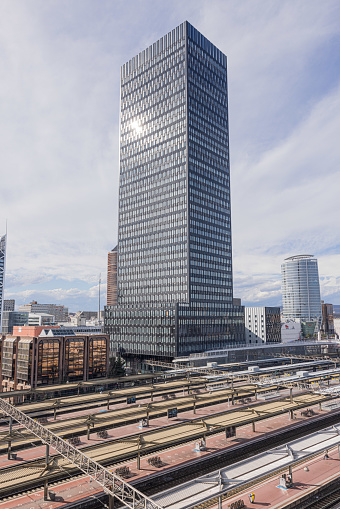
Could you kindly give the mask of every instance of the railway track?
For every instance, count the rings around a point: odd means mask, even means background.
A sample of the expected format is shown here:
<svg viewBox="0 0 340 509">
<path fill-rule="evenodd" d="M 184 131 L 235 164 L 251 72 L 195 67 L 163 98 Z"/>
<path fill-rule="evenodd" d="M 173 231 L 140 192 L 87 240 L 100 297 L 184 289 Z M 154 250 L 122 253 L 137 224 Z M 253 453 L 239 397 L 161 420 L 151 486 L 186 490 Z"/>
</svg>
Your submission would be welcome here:
<svg viewBox="0 0 340 509">
<path fill-rule="evenodd" d="M 227 401 L 233 396 L 230 389 L 216 391 L 212 393 L 195 394 L 194 396 L 178 397 L 175 399 L 154 402 L 140 406 L 136 405 L 103 412 L 96 413 L 91 415 L 85 415 L 63 420 L 59 420 L 46 423 L 46 428 L 63 437 L 67 438 L 84 435 L 87 431 L 89 421 L 92 432 L 110 429 L 131 423 L 137 422 L 148 416 L 152 418 L 167 415 L 167 409 L 175 407 L 181 412 L 192 409 L 195 404 L 195 408 L 201 408 L 221 402 Z M 29 446 L 33 443 L 38 444 L 39 440 L 27 431 L 22 429 L 21 434 L 21 438 L 12 441 L 12 450 Z M 249 397 L 255 394 L 252 386 L 245 386 L 241 388 L 237 388 L 238 397 Z M 0 434 L 0 452 L 4 452 L 7 448 L 6 444 L 8 431 L 5 428 Z"/>
<path fill-rule="evenodd" d="M 112 406 L 126 401 L 128 397 L 135 396 L 137 400 L 150 396 L 151 398 L 179 393 L 183 390 L 187 391 L 191 390 L 202 389 L 207 385 L 212 383 L 203 378 L 193 378 L 160 383 L 140 385 L 121 389 L 114 389 L 88 394 L 80 394 L 71 396 L 55 397 L 41 401 L 26 403 L 17 405 L 21 411 L 28 414 L 32 417 L 47 416 L 70 413 L 81 409 L 107 405 L 107 401 Z M 236 391 L 245 387 L 254 389 L 254 385 L 244 376 L 240 386 L 235 384 L 234 388 Z M 316 374 L 310 376 L 309 382 L 312 383 L 324 382 L 324 378 Z M 267 388 L 257 388 L 258 393 L 269 390 L 268 386 Z M 331 378 L 330 374 L 327 378 Z M 261 378 L 265 379 L 265 375 Z"/>
<path fill-rule="evenodd" d="M 145 478 L 129 482 L 134 486 L 149 496 L 205 474 L 217 468 L 231 464 L 271 448 L 277 446 L 333 424 L 340 422 L 340 410 L 331 414 L 316 417 L 276 431 L 255 439 L 245 444 L 239 444 L 211 454 L 205 457 L 196 459 L 166 470 L 149 475 Z M 336 480 L 337 485 L 330 488 L 325 487 L 324 494 L 319 488 L 317 496 L 312 494 L 302 506 L 300 501 L 296 501 L 294 505 L 289 504 L 283 509 L 331 509 L 340 497 L 340 481 Z M 69 509 L 73 507 L 91 509 L 102 508 L 102 504 L 107 502 L 105 493 L 100 493 L 83 500 L 68 504 Z M 50 489 L 63 483 L 65 479 L 49 483 Z M 13 500 L 14 496 L 2 498 L 2 501 Z M 82 479 L 85 475 L 81 474 L 72 477 Z M 31 489 L 25 492 L 33 493 L 35 489 Z M 19 493 L 24 494 L 25 490 Z"/>
<path fill-rule="evenodd" d="M 80 395 L 66 396 L 57 398 L 53 398 L 37 402 L 33 402 L 16 405 L 22 412 L 34 417 L 54 415 L 54 413 L 59 414 L 69 413 L 84 408 L 96 407 L 99 405 L 107 405 L 108 399 L 111 406 L 126 401 L 127 397 L 135 396 L 137 400 L 147 397 L 164 395 L 177 393 L 183 390 L 192 390 L 204 388 L 206 381 L 201 378 L 193 379 L 150 385 L 136 386 L 123 389 L 114 389 L 101 392 Z"/>
<path fill-rule="evenodd" d="M 301 395 L 295 397 L 293 403 L 288 399 L 256 405 L 256 416 L 254 412 L 254 407 L 236 409 L 232 411 L 224 412 L 186 422 L 165 427 L 108 441 L 97 445 L 81 448 L 85 453 L 93 459 L 106 466 L 113 468 L 120 463 L 135 459 L 138 453 L 142 456 L 153 454 L 184 443 L 192 442 L 205 435 L 207 436 L 223 432 L 225 428 L 232 425 L 240 426 L 270 417 L 315 404 L 325 398 L 313 395 Z M 56 455 L 51 457 L 52 464 L 47 468 L 43 457 L 41 458 L 5 468 L 0 470 L 0 497 L 6 496 L 10 493 L 19 493 L 30 487 L 39 487 L 46 479 L 53 481 L 73 475 L 77 472 L 76 468 L 60 456 Z M 271 447 L 267 435 L 262 442 L 264 447 Z M 238 451 L 249 449 L 247 444 L 242 444 L 237 447 Z M 227 452 L 222 451 L 223 463 L 226 459 L 225 454 L 229 455 L 229 448 Z M 326 424 L 328 416 L 322 416 L 322 422 Z M 218 454 L 214 454 L 215 468 Z M 307 430 L 311 430 L 311 425 L 309 421 Z M 261 444 L 259 439 L 252 443 Z M 284 434 L 286 442 L 289 439 Z"/>
</svg>

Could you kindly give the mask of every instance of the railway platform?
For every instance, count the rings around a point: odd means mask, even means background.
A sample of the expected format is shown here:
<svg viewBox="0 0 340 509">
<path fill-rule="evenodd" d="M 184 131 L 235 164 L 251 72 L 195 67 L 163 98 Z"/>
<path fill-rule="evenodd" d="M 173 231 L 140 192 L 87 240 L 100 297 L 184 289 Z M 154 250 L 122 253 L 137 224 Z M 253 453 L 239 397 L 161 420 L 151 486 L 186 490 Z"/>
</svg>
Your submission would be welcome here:
<svg viewBox="0 0 340 509">
<path fill-rule="evenodd" d="M 279 486 L 279 475 L 265 482 L 254 486 L 250 489 L 239 493 L 235 496 L 227 499 L 222 502 L 222 509 L 231 509 L 233 503 L 236 505 L 238 501 L 243 500 L 246 508 L 253 507 L 257 509 L 284 509 L 295 502 L 299 499 L 308 495 L 312 496 L 314 492 L 326 484 L 339 477 L 340 471 L 340 461 L 338 451 L 329 451 L 329 457 L 326 461 L 323 454 L 311 461 L 307 462 L 302 466 L 292 470 L 293 479 L 293 483 L 291 487 L 286 489 Z M 249 492 L 255 493 L 255 503 L 249 503 Z M 210 506 L 210 509 L 218 509 L 218 504 Z M 314 497 L 317 501 L 318 496 Z"/>
<path fill-rule="evenodd" d="M 247 442 L 257 437 L 267 434 L 283 427 L 286 428 L 292 424 L 287 416 L 278 415 L 258 422 L 254 433 L 251 424 L 239 427 L 237 431 L 237 436 L 226 440 L 224 432 L 207 437 L 206 442 L 207 450 L 198 452 L 194 451 L 194 442 L 183 445 L 175 446 L 157 454 L 161 459 L 162 467 L 155 467 L 147 462 L 148 457 L 141 457 L 141 469 L 137 470 L 137 461 L 124 462 L 131 472 L 128 482 L 133 482 L 160 471 L 166 471 L 184 463 L 188 463 L 200 457 L 207 456 L 216 451 Z M 80 475 L 68 481 L 63 481 L 54 485 L 52 484 L 49 489 L 55 493 L 56 497 L 55 501 L 43 501 L 43 489 L 33 490 L 17 497 L 0 502 L 0 509 L 10 509 L 14 508 L 27 509 L 52 509 L 61 507 L 66 508 L 72 506 L 78 501 L 88 497 L 99 497 L 102 491 L 85 476 Z M 117 428 L 109 431 L 111 438 L 131 432 L 139 433 L 135 424 L 121 428 Z M 225 404 L 196 410 L 195 418 L 218 411 L 218 406 L 225 408 Z M 161 417 L 152 421 L 152 426 L 159 427 L 169 423 L 166 417 Z M 194 416 L 192 411 L 181 413 L 181 420 L 191 420 Z M 315 405 L 313 410 L 320 415 L 325 415 L 326 411 L 320 411 L 319 406 Z M 223 508 L 227 509 L 233 499 L 223 502 Z M 0 462 L 1 468 L 5 465 L 6 459 L 1 455 Z M 94 435 L 86 444 L 96 443 L 97 439 Z M 26 450 L 19 454 L 25 459 L 30 450 Z M 307 419 L 305 417 L 299 416 L 294 422 Z M 263 507 L 270 507 L 268 501 L 264 501 Z M 259 492 L 259 497 L 265 496 L 265 492 Z M 327 464 L 331 465 L 332 460 Z M 335 462 L 339 466 L 340 462 Z M 100 507 L 100 501 L 97 506 Z"/>
</svg>

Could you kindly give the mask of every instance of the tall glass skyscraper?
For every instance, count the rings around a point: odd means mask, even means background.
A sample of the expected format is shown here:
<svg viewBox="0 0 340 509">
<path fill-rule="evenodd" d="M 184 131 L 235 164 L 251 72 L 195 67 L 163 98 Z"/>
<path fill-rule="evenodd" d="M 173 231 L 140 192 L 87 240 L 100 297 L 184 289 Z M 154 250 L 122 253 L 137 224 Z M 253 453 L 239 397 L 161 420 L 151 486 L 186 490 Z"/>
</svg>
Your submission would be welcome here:
<svg viewBox="0 0 340 509">
<path fill-rule="evenodd" d="M 105 329 L 111 336 L 111 349 L 137 355 L 168 357 L 216 348 L 239 345 L 244 342 L 244 321 L 242 308 L 233 305 L 231 228 L 230 205 L 227 57 L 186 21 L 185 22 L 121 67 L 120 178 L 118 254 L 118 305 L 106 308 Z"/>
<path fill-rule="evenodd" d="M 0 237 L 0 334 L 2 330 L 3 309 L 4 303 L 4 293 L 5 273 L 6 251 L 6 239 L 7 235 L 4 235 Z"/>
<path fill-rule="evenodd" d="M 315 332 L 320 329 L 322 317 L 318 265 L 317 260 L 311 255 L 297 255 L 285 259 L 281 267 L 282 277 L 282 288 L 283 316 L 285 320 L 298 320 L 303 323 L 308 322 L 315 322 Z"/>
</svg>

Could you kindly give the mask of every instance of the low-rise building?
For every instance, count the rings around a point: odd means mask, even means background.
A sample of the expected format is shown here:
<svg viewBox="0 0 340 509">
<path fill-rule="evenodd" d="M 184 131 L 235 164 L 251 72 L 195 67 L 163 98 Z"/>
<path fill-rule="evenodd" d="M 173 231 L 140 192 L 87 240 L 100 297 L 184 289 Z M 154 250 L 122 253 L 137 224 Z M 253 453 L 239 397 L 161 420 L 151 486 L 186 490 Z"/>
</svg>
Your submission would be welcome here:
<svg viewBox="0 0 340 509">
<path fill-rule="evenodd" d="M 78 335 L 72 330 L 57 328 L 30 327 L 25 326 L 14 329 L 14 335 L 1 335 L 0 362 L 0 390 L 5 391 L 20 389 L 32 388 L 42 385 L 76 381 L 85 381 L 96 378 L 103 378 L 107 376 L 109 361 L 109 336 L 102 334 L 88 334 Z"/>
<path fill-rule="evenodd" d="M 28 324 L 28 317 L 29 313 L 27 312 L 11 311 L 4 311 L 3 313 L 2 332 L 4 334 L 12 334 L 13 330 L 13 327 Z"/>
<path fill-rule="evenodd" d="M 245 307 L 245 339 L 247 344 L 277 343 L 281 342 L 281 332 L 280 309 L 279 307 Z"/>
<path fill-rule="evenodd" d="M 73 326 L 97 325 L 98 325 L 98 311 L 79 311 L 75 313 L 69 314 L 68 322 Z M 104 311 L 100 311 L 100 320 L 102 324 L 104 320 Z M 65 325 L 65 323 L 59 321 L 58 323 L 61 325 Z"/>
<path fill-rule="evenodd" d="M 293 341 L 297 341 L 301 339 L 301 323 L 296 321 L 289 321 L 281 324 L 281 339 L 282 343 L 290 342 Z"/>
<path fill-rule="evenodd" d="M 28 320 L 28 325 L 35 326 L 46 326 L 44 327 L 51 325 L 55 323 L 55 319 L 54 315 L 49 314 L 45 313 L 29 313 Z"/>
<path fill-rule="evenodd" d="M 335 316 L 337 317 L 334 317 L 334 331 L 338 338 L 339 340 L 340 336 L 340 315 L 339 317 Z"/>
</svg>

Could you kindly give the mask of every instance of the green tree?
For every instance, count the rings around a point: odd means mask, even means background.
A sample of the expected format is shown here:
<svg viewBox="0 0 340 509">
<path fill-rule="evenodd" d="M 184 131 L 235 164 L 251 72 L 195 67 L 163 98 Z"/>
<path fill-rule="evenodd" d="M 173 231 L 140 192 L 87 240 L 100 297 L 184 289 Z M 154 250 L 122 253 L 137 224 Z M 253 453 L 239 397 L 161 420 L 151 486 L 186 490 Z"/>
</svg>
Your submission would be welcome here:
<svg viewBox="0 0 340 509">
<path fill-rule="evenodd" d="M 125 361 L 120 357 L 111 357 L 110 359 L 108 376 L 111 377 L 120 377 L 125 376 L 126 372 L 125 367 Z"/>
</svg>

